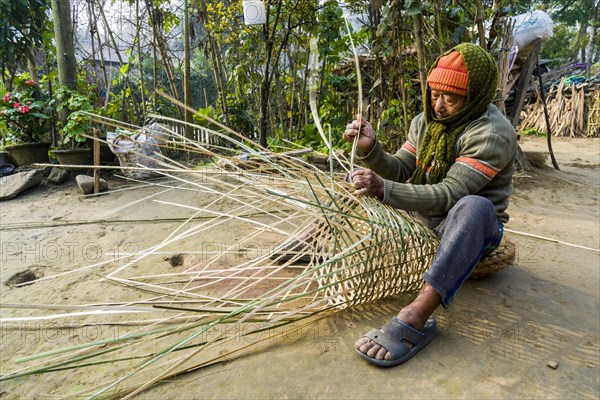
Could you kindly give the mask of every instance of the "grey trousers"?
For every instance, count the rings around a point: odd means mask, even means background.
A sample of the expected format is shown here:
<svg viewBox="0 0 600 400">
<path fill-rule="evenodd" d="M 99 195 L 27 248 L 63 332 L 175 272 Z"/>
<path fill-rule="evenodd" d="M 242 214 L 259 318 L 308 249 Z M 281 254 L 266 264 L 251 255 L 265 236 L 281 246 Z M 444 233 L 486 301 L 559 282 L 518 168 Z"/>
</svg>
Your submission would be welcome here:
<svg viewBox="0 0 600 400">
<path fill-rule="evenodd" d="M 497 220 L 495 210 L 491 201 L 481 196 L 471 195 L 463 198 L 450 210 L 446 218 L 433 231 L 441 238 L 439 246 L 430 268 L 422 278 L 439 293 L 444 307 L 448 307 L 461 287 L 481 258 L 488 254 L 500 244 L 503 234 L 503 225 Z"/>
</svg>

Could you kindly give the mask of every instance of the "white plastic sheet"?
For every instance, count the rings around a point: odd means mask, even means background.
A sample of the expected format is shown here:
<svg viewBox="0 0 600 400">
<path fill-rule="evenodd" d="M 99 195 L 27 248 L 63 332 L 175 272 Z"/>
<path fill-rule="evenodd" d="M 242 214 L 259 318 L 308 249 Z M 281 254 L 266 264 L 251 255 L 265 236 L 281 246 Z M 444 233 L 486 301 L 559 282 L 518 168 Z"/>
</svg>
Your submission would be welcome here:
<svg viewBox="0 0 600 400">
<path fill-rule="evenodd" d="M 515 25 L 513 33 L 513 45 L 518 47 L 520 56 L 524 53 L 528 53 L 536 39 L 542 39 L 542 43 L 553 37 L 553 22 L 550 16 L 546 12 L 539 10 L 515 16 Z"/>
<path fill-rule="evenodd" d="M 160 175 L 156 172 L 146 168 L 160 168 L 159 160 L 161 152 L 159 145 L 167 140 L 169 136 L 169 131 L 159 123 L 154 123 L 141 129 L 132 135 L 129 135 L 124 132 L 107 132 L 107 141 L 111 150 L 118 158 L 121 167 L 126 167 L 121 170 L 124 176 L 136 179 L 146 179 Z"/>
</svg>

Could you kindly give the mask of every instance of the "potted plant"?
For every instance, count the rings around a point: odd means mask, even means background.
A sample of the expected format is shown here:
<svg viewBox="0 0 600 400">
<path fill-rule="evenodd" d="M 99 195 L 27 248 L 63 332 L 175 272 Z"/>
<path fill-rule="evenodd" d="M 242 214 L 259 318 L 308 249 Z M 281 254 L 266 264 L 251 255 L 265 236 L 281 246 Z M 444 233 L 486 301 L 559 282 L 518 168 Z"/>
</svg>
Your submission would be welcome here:
<svg viewBox="0 0 600 400">
<path fill-rule="evenodd" d="M 48 151 L 50 146 L 49 135 L 51 121 L 49 99 L 42 89 L 40 83 L 30 79 L 28 75 L 22 74 L 14 77 L 12 90 L 7 90 L 3 85 L 0 89 L 1 96 L 0 105 L 0 132 L 5 145 L 5 149 L 19 166 L 25 165 L 48 162 Z"/>
<path fill-rule="evenodd" d="M 89 98 L 81 94 L 62 87 L 57 90 L 56 99 L 56 109 L 58 113 L 63 112 L 67 114 L 64 125 L 59 130 L 60 137 L 57 150 L 52 150 L 52 154 L 56 157 L 59 163 L 63 165 L 87 165 L 91 164 L 91 149 L 86 146 L 86 142 L 91 134 L 91 121 L 90 116 L 85 113 L 93 111 Z M 68 169 L 79 169 L 77 168 L 67 168 Z"/>
</svg>

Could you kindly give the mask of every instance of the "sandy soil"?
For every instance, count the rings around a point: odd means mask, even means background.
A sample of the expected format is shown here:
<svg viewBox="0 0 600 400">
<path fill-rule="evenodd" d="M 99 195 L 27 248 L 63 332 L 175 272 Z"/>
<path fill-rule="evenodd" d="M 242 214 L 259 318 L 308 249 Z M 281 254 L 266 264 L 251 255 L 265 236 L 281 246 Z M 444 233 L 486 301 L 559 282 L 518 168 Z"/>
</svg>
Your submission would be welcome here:
<svg viewBox="0 0 600 400">
<path fill-rule="evenodd" d="M 379 327 L 411 298 L 407 295 L 343 311 L 303 331 L 242 358 L 183 376 L 142 393 L 138 398 L 557 398 L 598 399 L 600 391 L 600 254 L 597 250 L 600 246 L 600 141 L 596 139 L 553 139 L 554 149 L 561 171 L 553 170 L 546 156 L 543 160 L 544 166 L 528 176 L 519 176 L 509 211 L 508 238 L 517 244 L 517 265 L 480 281 L 468 281 L 449 309 L 435 312 L 442 335 L 404 366 L 384 370 L 371 367 L 354 353 L 353 342 L 372 327 Z M 97 278 L 124 262 L 119 258 L 156 244 L 170 234 L 189 213 L 152 200 L 173 200 L 168 188 L 142 187 L 84 199 L 72 182 L 59 186 L 38 187 L 9 202 L 0 203 L 1 318 L 39 314 L 37 310 L 13 308 L 18 304 L 81 304 L 102 302 L 128 295 L 125 289 Z M 18 369 L 17 358 L 89 340 L 123 333 L 129 327 L 64 330 L 26 329 L 22 322 L 2 322 L 0 339 L 2 375 Z M 0 382 L 0 398 L 40 398 L 73 392 L 110 373 L 106 366 L 93 371 L 72 371 L 68 375 L 50 374 Z M 186 249 L 213 251 L 216 243 L 235 243 L 246 228 L 224 229 L 207 237 L 185 241 L 176 248 L 165 248 L 155 257 L 156 268 L 167 270 L 179 261 L 172 256 Z M 41 277 L 76 271 L 59 278 L 16 287 L 10 283 L 16 274 Z M 524 152 L 547 152 L 545 138 L 523 138 L 521 144 Z M 203 205 L 213 200 L 210 194 L 185 196 L 186 205 Z M 110 256 L 114 262 L 78 271 Z M 529 237 L 516 232 L 540 235 L 556 241 Z M 269 251 L 269 241 L 255 251 Z M 555 370 L 546 365 L 553 360 L 559 364 Z M 111 181 L 113 189 L 121 184 Z M 41 320 L 40 327 L 49 325 Z"/>
</svg>

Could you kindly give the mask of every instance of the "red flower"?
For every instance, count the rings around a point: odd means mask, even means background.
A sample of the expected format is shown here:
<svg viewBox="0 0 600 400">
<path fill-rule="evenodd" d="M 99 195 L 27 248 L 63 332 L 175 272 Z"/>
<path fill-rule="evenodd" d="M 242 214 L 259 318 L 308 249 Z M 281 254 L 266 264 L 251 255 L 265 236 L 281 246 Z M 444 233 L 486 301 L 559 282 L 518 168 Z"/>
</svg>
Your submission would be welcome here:
<svg viewBox="0 0 600 400">
<path fill-rule="evenodd" d="M 13 105 L 13 108 L 17 108 L 21 106 L 21 103 L 17 102 L 16 101 Z"/>
<path fill-rule="evenodd" d="M 31 79 L 30 79 L 26 81 L 25 84 L 33 86 L 38 84 L 37 83 L 37 82 Z"/>
<path fill-rule="evenodd" d="M 30 108 L 25 105 L 22 105 L 18 107 L 18 111 L 23 114 L 29 112 L 30 110 Z"/>
<path fill-rule="evenodd" d="M 2 97 L 3 101 L 7 103 L 11 101 L 11 96 L 13 95 L 9 92 L 8 92 Z"/>
</svg>

